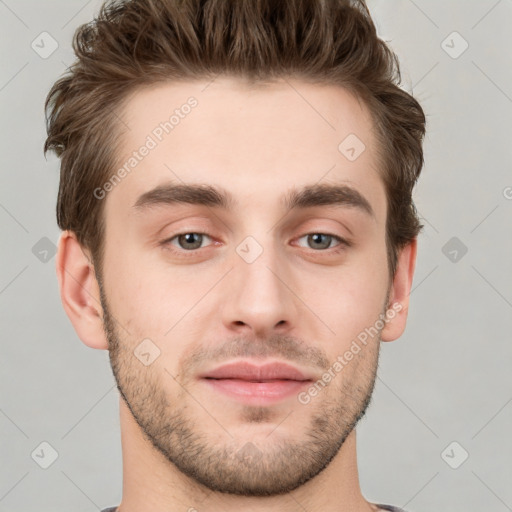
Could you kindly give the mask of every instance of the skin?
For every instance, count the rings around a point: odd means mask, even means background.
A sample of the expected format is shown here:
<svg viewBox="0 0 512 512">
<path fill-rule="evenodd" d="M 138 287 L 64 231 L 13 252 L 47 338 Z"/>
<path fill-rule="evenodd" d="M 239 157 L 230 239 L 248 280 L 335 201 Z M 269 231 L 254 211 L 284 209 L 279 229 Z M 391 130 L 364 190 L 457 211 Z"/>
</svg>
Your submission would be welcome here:
<svg viewBox="0 0 512 512">
<path fill-rule="evenodd" d="M 378 510 L 361 493 L 358 477 L 355 427 L 369 405 L 375 380 L 380 342 L 396 340 L 405 328 L 416 255 L 416 240 L 400 251 L 396 273 L 389 277 L 385 242 L 386 198 L 378 161 L 371 117 L 363 104 L 342 88 L 288 80 L 251 88 L 239 80 L 223 77 L 213 81 L 161 84 L 134 92 L 119 114 L 127 128 L 123 131 L 120 165 L 172 111 L 193 95 L 199 103 L 105 198 L 106 239 L 103 275 L 98 283 L 89 252 L 79 245 L 73 232 L 63 232 L 58 247 L 57 270 L 63 306 L 81 340 L 89 347 L 108 350 L 119 390 L 123 461 L 123 496 L 119 511 L 274 511 L 321 510 L 325 512 Z M 307 405 L 293 396 L 268 406 L 251 406 L 212 391 L 197 375 L 229 361 L 244 358 L 287 361 L 319 378 L 365 329 L 373 325 L 392 303 L 402 307 Z M 138 211 L 133 206 L 142 193 L 168 181 L 216 185 L 230 192 L 238 203 L 230 210 L 190 204 L 160 205 Z M 354 206 L 318 206 L 286 213 L 280 199 L 289 189 L 317 183 L 350 185 L 369 201 L 373 216 Z M 337 149 L 341 141 L 353 132 L 367 148 L 352 162 Z M 161 352 L 151 365 L 144 366 L 133 353 L 143 339 L 149 339 Z M 235 250 L 247 236 L 253 237 L 264 251 L 250 264 Z M 336 238 L 316 242 L 306 235 L 325 232 L 351 241 L 351 245 L 340 247 Z M 207 233 L 192 252 L 191 241 L 174 237 L 184 233 Z"/>
</svg>

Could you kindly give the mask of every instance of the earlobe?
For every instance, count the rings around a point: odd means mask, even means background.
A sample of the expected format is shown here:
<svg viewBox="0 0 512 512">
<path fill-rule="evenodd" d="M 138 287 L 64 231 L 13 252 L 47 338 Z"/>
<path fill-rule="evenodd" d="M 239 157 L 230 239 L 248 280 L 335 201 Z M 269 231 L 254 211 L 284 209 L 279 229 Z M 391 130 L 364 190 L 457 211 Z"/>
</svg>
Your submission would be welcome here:
<svg viewBox="0 0 512 512">
<path fill-rule="evenodd" d="M 103 328 L 103 311 L 100 300 L 99 288 L 94 271 L 94 267 L 78 241 L 75 234 L 69 231 L 63 231 L 59 240 L 56 262 L 56 270 L 61 298 L 64 309 L 80 339 L 88 346 L 92 348 L 108 350 L 108 343 Z"/>
<path fill-rule="evenodd" d="M 409 306 L 409 300 L 415 267 L 417 250 L 417 239 L 415 238 L 400 251 L 398 258 L 397 265 L 390 292 L 388 309 L 386 315 L 387 321 L 381 333 L 381 341 L 392 341 L 400 337 L 403 333 L 405 329 Z"/>
</svg>

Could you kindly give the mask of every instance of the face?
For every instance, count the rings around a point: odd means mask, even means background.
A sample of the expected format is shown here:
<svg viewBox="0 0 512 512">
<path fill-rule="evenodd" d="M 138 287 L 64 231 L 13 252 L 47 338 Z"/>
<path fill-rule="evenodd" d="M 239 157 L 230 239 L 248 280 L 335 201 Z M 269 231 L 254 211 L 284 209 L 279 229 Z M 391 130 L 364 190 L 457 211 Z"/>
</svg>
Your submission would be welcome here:
<svg viewBox="0 0 512 512">
<path fill-rule="evenodd" d="M 220 77 L 212 83 L 202 82 L 158 85 L 135 93 L 125 105 L 121 117 L 126 124 L 119 168 L 128 163 L 120 180 L 112 181 L 105 198 L 106 239 L 101 294 L 112 367 L 123 398 L 146 437 L 179 470 L 212 490 L 249 496 L 275 495 L 289 492 L 321 472 L 328 465 L 367 408 L 375 381 L 381 333 L 390 285 L 385 244 L 386 198 L 379 170 L 371 119 L 364 106 L 342 88 L 295 82 L 249 87 L 238 81 Z M 214 372 L 223 365 L 241 362 L 251 365 L 228 369 L 222 374 Z M 271 363 L 285 363 L 296 371 L 288 374 L 283 366 L 260 368 Z"/>
</svg>

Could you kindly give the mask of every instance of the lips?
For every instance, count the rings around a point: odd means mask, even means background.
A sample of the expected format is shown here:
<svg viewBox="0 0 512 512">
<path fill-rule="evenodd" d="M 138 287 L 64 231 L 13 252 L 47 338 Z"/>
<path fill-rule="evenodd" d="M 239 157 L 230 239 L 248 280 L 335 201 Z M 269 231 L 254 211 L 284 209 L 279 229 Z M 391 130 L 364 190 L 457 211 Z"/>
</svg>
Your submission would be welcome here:
<svg viewBox="0 0 512 512">
<path fill-rule="evenodd" d="M 200 375 L 200 382 L 204 383 L 210 391 L 214 391 L 216 399 L 221 395 L 230 400 L 234 400 L 248 405 L 259 406 L 268 406 L 282 402 L 286 400 L 290 400 L 306 387 L 311 385 L 314 375 L 283 362 L 274 362 L 260 365 L 247 361 L 239 361 L 226 364 Z"/>
<path fill-rule="evenodd" d="M 303 382 L 312 380 L 312 376 L 289 364 L 279 362 L 269 363 L 262 365 L 257 365 L 247 362 L 235 362 L 224 365 L 200 375 L 201 378 L 212 379 L 229 379 L 253 382 L 294 381 L 299 381 Z"/>
</svg>

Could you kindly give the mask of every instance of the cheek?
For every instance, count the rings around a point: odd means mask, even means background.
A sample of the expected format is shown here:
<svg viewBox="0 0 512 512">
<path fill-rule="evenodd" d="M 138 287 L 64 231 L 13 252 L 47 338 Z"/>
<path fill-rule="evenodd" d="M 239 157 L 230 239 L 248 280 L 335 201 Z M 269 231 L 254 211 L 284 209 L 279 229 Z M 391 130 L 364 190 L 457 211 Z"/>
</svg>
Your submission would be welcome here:
<svg viewBox="0 0 512 512">
<path fill-rule="evenodd" d="M 119 331 L 126 341 L 134 347 L 147 337 L 161 350 L 161 357 L 156 361 L 170 363 L 190 344 L 191 339 L 195 339 L 195 330 L 203 331 L 206 319 L 210 320 L 212 311 L 216 311 L 219 304 L 206 296 L 218 280 L 218 271 L 212 270 L 202 273 L 186 271 L 184 267 L 177 271 L 157 265 L 145 264 L 141 258 L 128 262 L 125 257 L 116 265 L 111 267 L 109 276 L 111 293 L 109 300 L 114 315 L 125 329 Z"/>
<path fill-rule="evenodd" d="M 116 319 L 124 328 L 119 331 L 124 337 L 129 334 L 131 338 L 150 337 L 160 335 L 171 328 L 175 310 L 179 308 L 179 294 L 173 294 L 161 273 L 155 272 L 152 267 L 145 264 L 129 246 L 125 247 L 118 245 L 115 250 L 106 251 L 106 256 L 104 266 L 104 284 L 109 305 Z M 174 304 L 171 302 L 174 296 Z"/>
<path fill-rule="evenodd" d="M 317 281 L 316 286 L 315 300 L 318 310 L 318 315 L 331 329 L 335 334 L 331 333 L 340 349 L 352 342 L 361 332 L 375 324 L 384 308 L 388 285 L 387 262 L 375 257 L 361 259 L 358 264 L 336 272 L 329 279 L 325 280 L 323 288 L 324 292 L 320 293 Z"/>
</svg>

